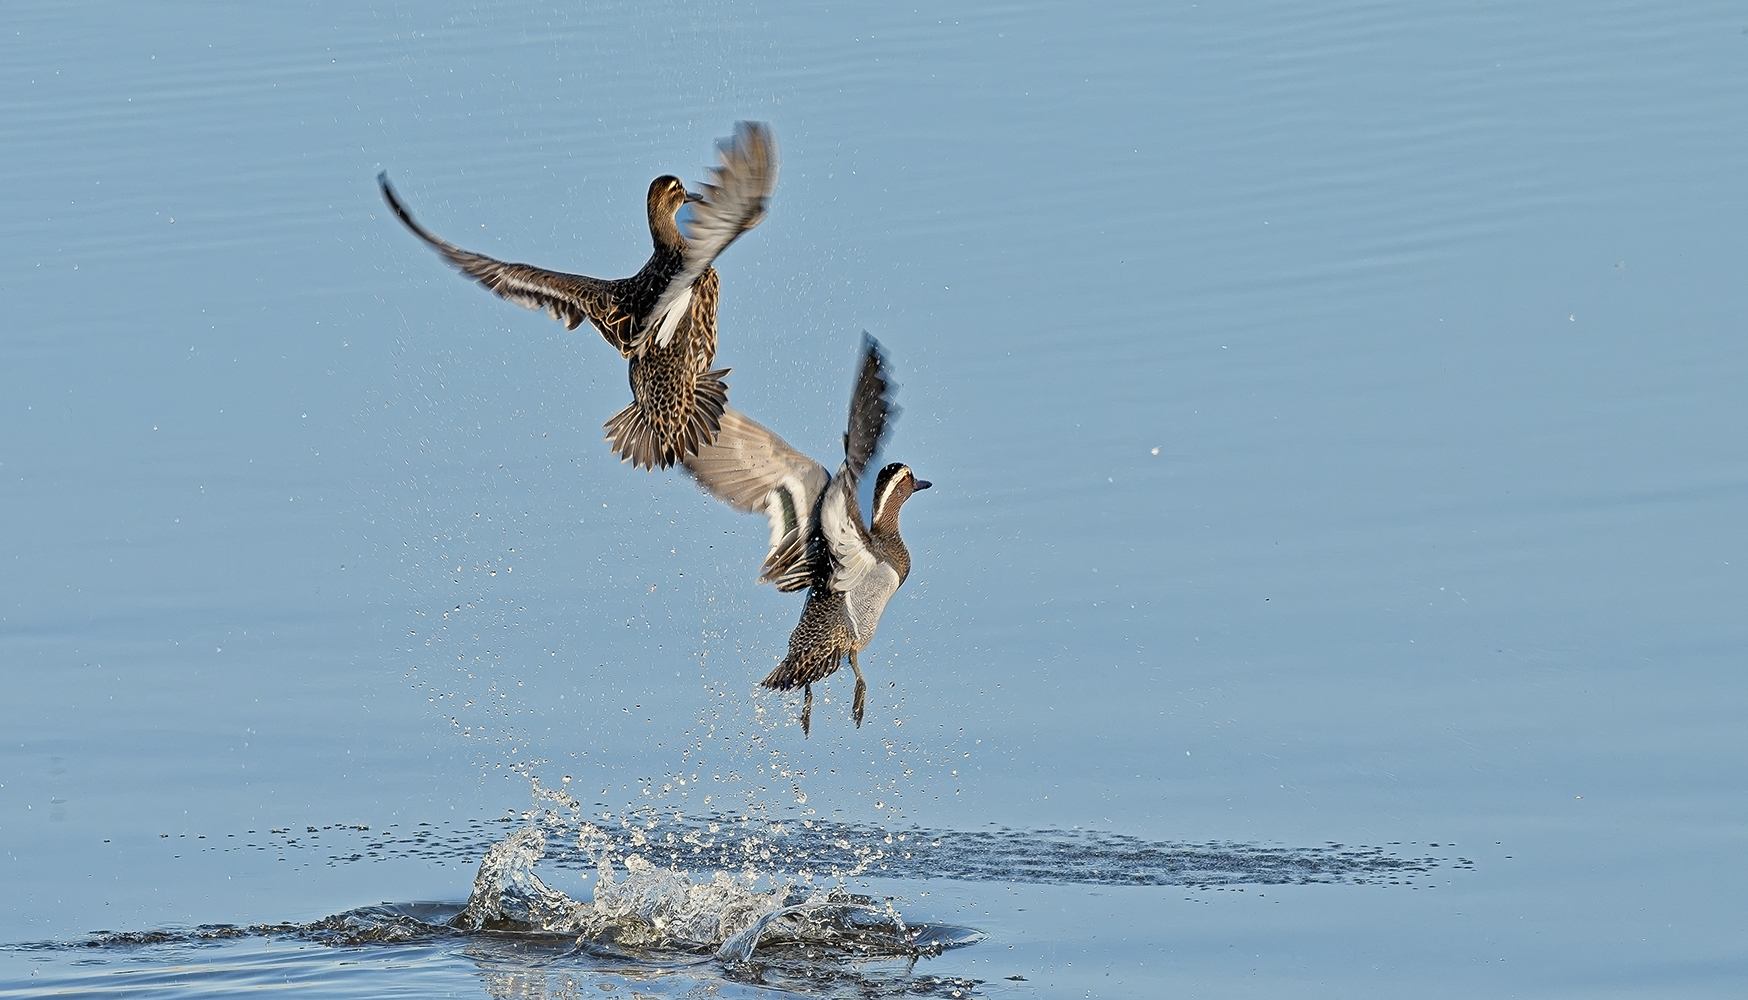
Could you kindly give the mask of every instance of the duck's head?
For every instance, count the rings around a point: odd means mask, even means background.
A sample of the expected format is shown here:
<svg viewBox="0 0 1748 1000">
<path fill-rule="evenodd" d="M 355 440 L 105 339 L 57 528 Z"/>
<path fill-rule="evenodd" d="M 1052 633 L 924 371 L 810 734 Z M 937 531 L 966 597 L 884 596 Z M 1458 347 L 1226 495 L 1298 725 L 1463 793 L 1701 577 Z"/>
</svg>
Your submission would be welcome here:
<svg viewBox="0 0 1748 1000">
<path fill-rule="evenodd" d="M 918 491 L 930 488 L 933 483 L 917 479 L 909 467 L 901 463 L 892 463 L 881 470 L 876 479 L 873 498 L 872 524 L 892 531 L 897 528 L 899 511 L 905 500 Z"/>
<path fill-rule="evenodd" d="M 701 201 L 701 196 L 688 192 L 679 178 L 672 175 L 662 175 L 651 182 L 647 198 L 647 207 L 650 229 L 657 242 L 680 246 L 680 233 L 674 216 L 685 203 Z"/>
</svg>

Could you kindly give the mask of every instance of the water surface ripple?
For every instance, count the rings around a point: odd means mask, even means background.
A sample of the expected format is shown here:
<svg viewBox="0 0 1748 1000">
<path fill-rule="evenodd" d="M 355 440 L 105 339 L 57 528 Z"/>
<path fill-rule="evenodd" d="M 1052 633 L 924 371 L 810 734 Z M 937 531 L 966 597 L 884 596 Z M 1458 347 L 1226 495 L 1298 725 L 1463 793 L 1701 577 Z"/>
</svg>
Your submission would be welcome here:
<svg viewBox="0 0 1748 1000">
<path fill-rule="evenodd" d="M 911 879 L 941 878 L 1048 885 L 1090 884 L 1214 888 L 1228 885 L 1335 884 L 1413 884 L 1436 869 L 1473 870 L 1474 862 L 1466 857 L 1429 855 L 1425 849 L 1454 849 L 1451 843 L 1364 845 L 1333 843 L 1305 846 L 1225 841 L 1155 841 L 1116 832 L 1093 830 L 947 830 L 912 827 L 901 829 L 821 821 L 765 824 L 722 816 L 662 820 L 659 831 L 629 822 L 614 834 L 616 854 L 637 854 L 656 865 L 686 871 L 756 867 L 830 875 L 836 873 Z M 278 851 L 282 859 L 339 865 L 396 858 L 471 863 L 523 822 L 515 816 L 403 827 L 372 828 L 353 824 L 310 825 L 215 838 L 206 850 Z M 586 853 L 574 850 L 552 854 L 543 863 L 559 869 L 592 869 L 596 862 Z"/>
</svg>

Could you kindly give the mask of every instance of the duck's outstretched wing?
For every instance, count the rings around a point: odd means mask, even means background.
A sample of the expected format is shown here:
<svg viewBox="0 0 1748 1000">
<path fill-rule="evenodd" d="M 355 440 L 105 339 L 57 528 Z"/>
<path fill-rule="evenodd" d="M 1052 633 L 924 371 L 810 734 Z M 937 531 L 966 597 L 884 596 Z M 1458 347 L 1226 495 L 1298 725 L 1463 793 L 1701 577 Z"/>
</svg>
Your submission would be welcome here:
<svg viewBox="0 0 1748 1000">
<path fill-rule="evenodd" d="M 783 592 L 805 588 L 812 578 L 806 550 L 817 499 L 830 480 L 824 467 L 796 450 L 760 424 L 731 407 L 724 410 L 716 441 L 683 458 L 683 465 L 704 490 L 743 513 L 763 512 L 770 521 L 770 551 L 762 566 L 759 582 L 772 582 Z"/>
<path fill-rule="evenodd" d="M 737 123 L 733 137 L 718 142 L 721 165 L 710 169 L 710 180 L 702 185 L 699 200 L 692 202 L 690 220 L 685 227 L 684 265 L 668 284 L 629 347 L 633 351 L 640 350 L 652 335 L 663 348 L 670 342 L 678 325 L 677 317 L 688 305 L 692 286 L 725 248 L 763 219 L 778 177 L 778 152 L 769 124 L 744 121 Z"/>
<path fill-rule="evenodd" d="M 887 361 L 885 353 L 876 339 L 864 331 L 862 345 L 863 356 L 853 388 L 845 439 L 845 464 L 853 478 L 859 479 L 870 460 L 882 447 L 888 431 L 900 412 L 893 400 L 895 390 L 887 376 Z"/>
<path fill-rule="evenodd" d="M 619 282 L 548 270 L 526 264 L 504 262 L 460 248 L 423 228 L 403 205 L 383 172 L 377 176 L 384 199 L 403 225 L 455 267 L 501 297 L 526 308 L 544 311 L 573 330 L 586 319 L 592 322 L 609 343 L 629 358 L 629 342 L 636 328 L 636 318 L 623 307 L 616 292 Z"/>
<path fill-rule="evenodd" d="M 847 431 L 844 438 L 845 460 L 819 508 L 820 534 L 828 550 L 831 567 L 829 583 L 834 590 L 845 592 L 855 589 L 878 563 L 868 529 L 861 517 L 857 497 L 859 479 L 872 457 L 882 446 L 888 430 L 899 411 L 893 400 L 895 390 L 887 376 L 887 357 L 876 339 L 864 331 L 862 346 L 863 354 L 852 393 Z"/>
</svg>

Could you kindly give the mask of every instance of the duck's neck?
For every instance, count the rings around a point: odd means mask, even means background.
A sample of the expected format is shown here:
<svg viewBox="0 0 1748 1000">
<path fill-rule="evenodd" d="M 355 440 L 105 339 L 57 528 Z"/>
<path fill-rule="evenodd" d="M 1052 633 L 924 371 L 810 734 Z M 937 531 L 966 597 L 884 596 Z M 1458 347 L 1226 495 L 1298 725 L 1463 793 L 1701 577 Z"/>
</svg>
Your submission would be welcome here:
<svg viewBox="0 0 1748 1000">
<path fill-rule="evenodd" d="M 677 255 L 683 255 L 686 247 L 685 241 L 679 229 L 673 212 L 667 212 L 658 206 L 651 206 L 649 224 L 653 243 L 657 251 Z"/>
<path fill-rule="evenodd" d="M 901 508 L 909 493 L 900 489 L 891 489 L 886 495 L 875 498 L 875 504 L 870 523 L 870 536 L 884 540 L 888 540 L 901 546 L 899 521 Z"/>
<path fill-rule="evenodd" d="M 870 539 L 877 554 L 885 562 L 890 563 L 897 572 L 901 583 L 908 575 L 910 560 L 908 550 L 899 533 L 897 513 L 895 508 L 887 516 L 875 521 L 870 529 Z"/>
</svg>

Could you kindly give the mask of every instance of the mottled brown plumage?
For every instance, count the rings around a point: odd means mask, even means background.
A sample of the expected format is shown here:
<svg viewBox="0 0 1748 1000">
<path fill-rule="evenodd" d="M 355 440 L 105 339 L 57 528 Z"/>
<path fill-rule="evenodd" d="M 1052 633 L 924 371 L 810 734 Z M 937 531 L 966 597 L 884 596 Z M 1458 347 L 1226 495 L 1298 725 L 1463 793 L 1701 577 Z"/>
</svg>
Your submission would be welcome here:
<svg viewBox="0 0 1748 1000">
<path fill-rule="evenodd" d="M 605 424 L 609 439 L 622 459 L 645 468 L 667 467 L 715 439 L 727 400 L 726 369 L 711 370 L 717 347 L 717 307 L 721 280 L 711 264 L 717 254 L 761 220 L 777 175 L 777 152 L 768 125 L 741 121 L 733 138 L 719 145 L 721 162 L 700 195 L 689 194 L 679 179 L 668 174 L 652 181 L 645 203 L 654 251 L 637 275 L 610 280 L 547 270 L 526 264 L 508 263 L 457 247 L 423 228 L 398 199 L 384 172 L 378 177 L 385 200 L 405 226 L 453 265 L 504 299 L 532 309 L 541 309 L 573 330 L 586 318 L 627 361 L 633 401 Z M 695 206 L 683 234 L 675 215 L 688 202 Z"/>
<path fill-rule="evenodd" d="M 911 559 L 899 531 L 899 509 L 914 492 L 931 487 L 899 462 L 888 465 L 876 478 L 872 524 L 863 525 L 857 499 L 858 481 L 896 414 L 879 344 L 865 335 L 863 360 L 852 399 L 845 460 L 835 477 L 765 428 L 731 408 L 725 412 L 718 440 L 685 459 L 684 465 L 706 491 L 743 512 L 764 512 L 772 524 L 770 550 L 761 571 L 760 582 L 774 582 L 780 591 L 810 589 L 801 619 L 790 638 L 788 655 L 761 683 L 773 689 L 805 688 L 802 729 L 809 733 L 813 684 L 837 671 L 846 655 L 857 678 L 852 714 L 858 727 L 864 716 L 866 685 L 856 655 L 871 641 L 885 606 L 908 575 Z"/>
</svg>

